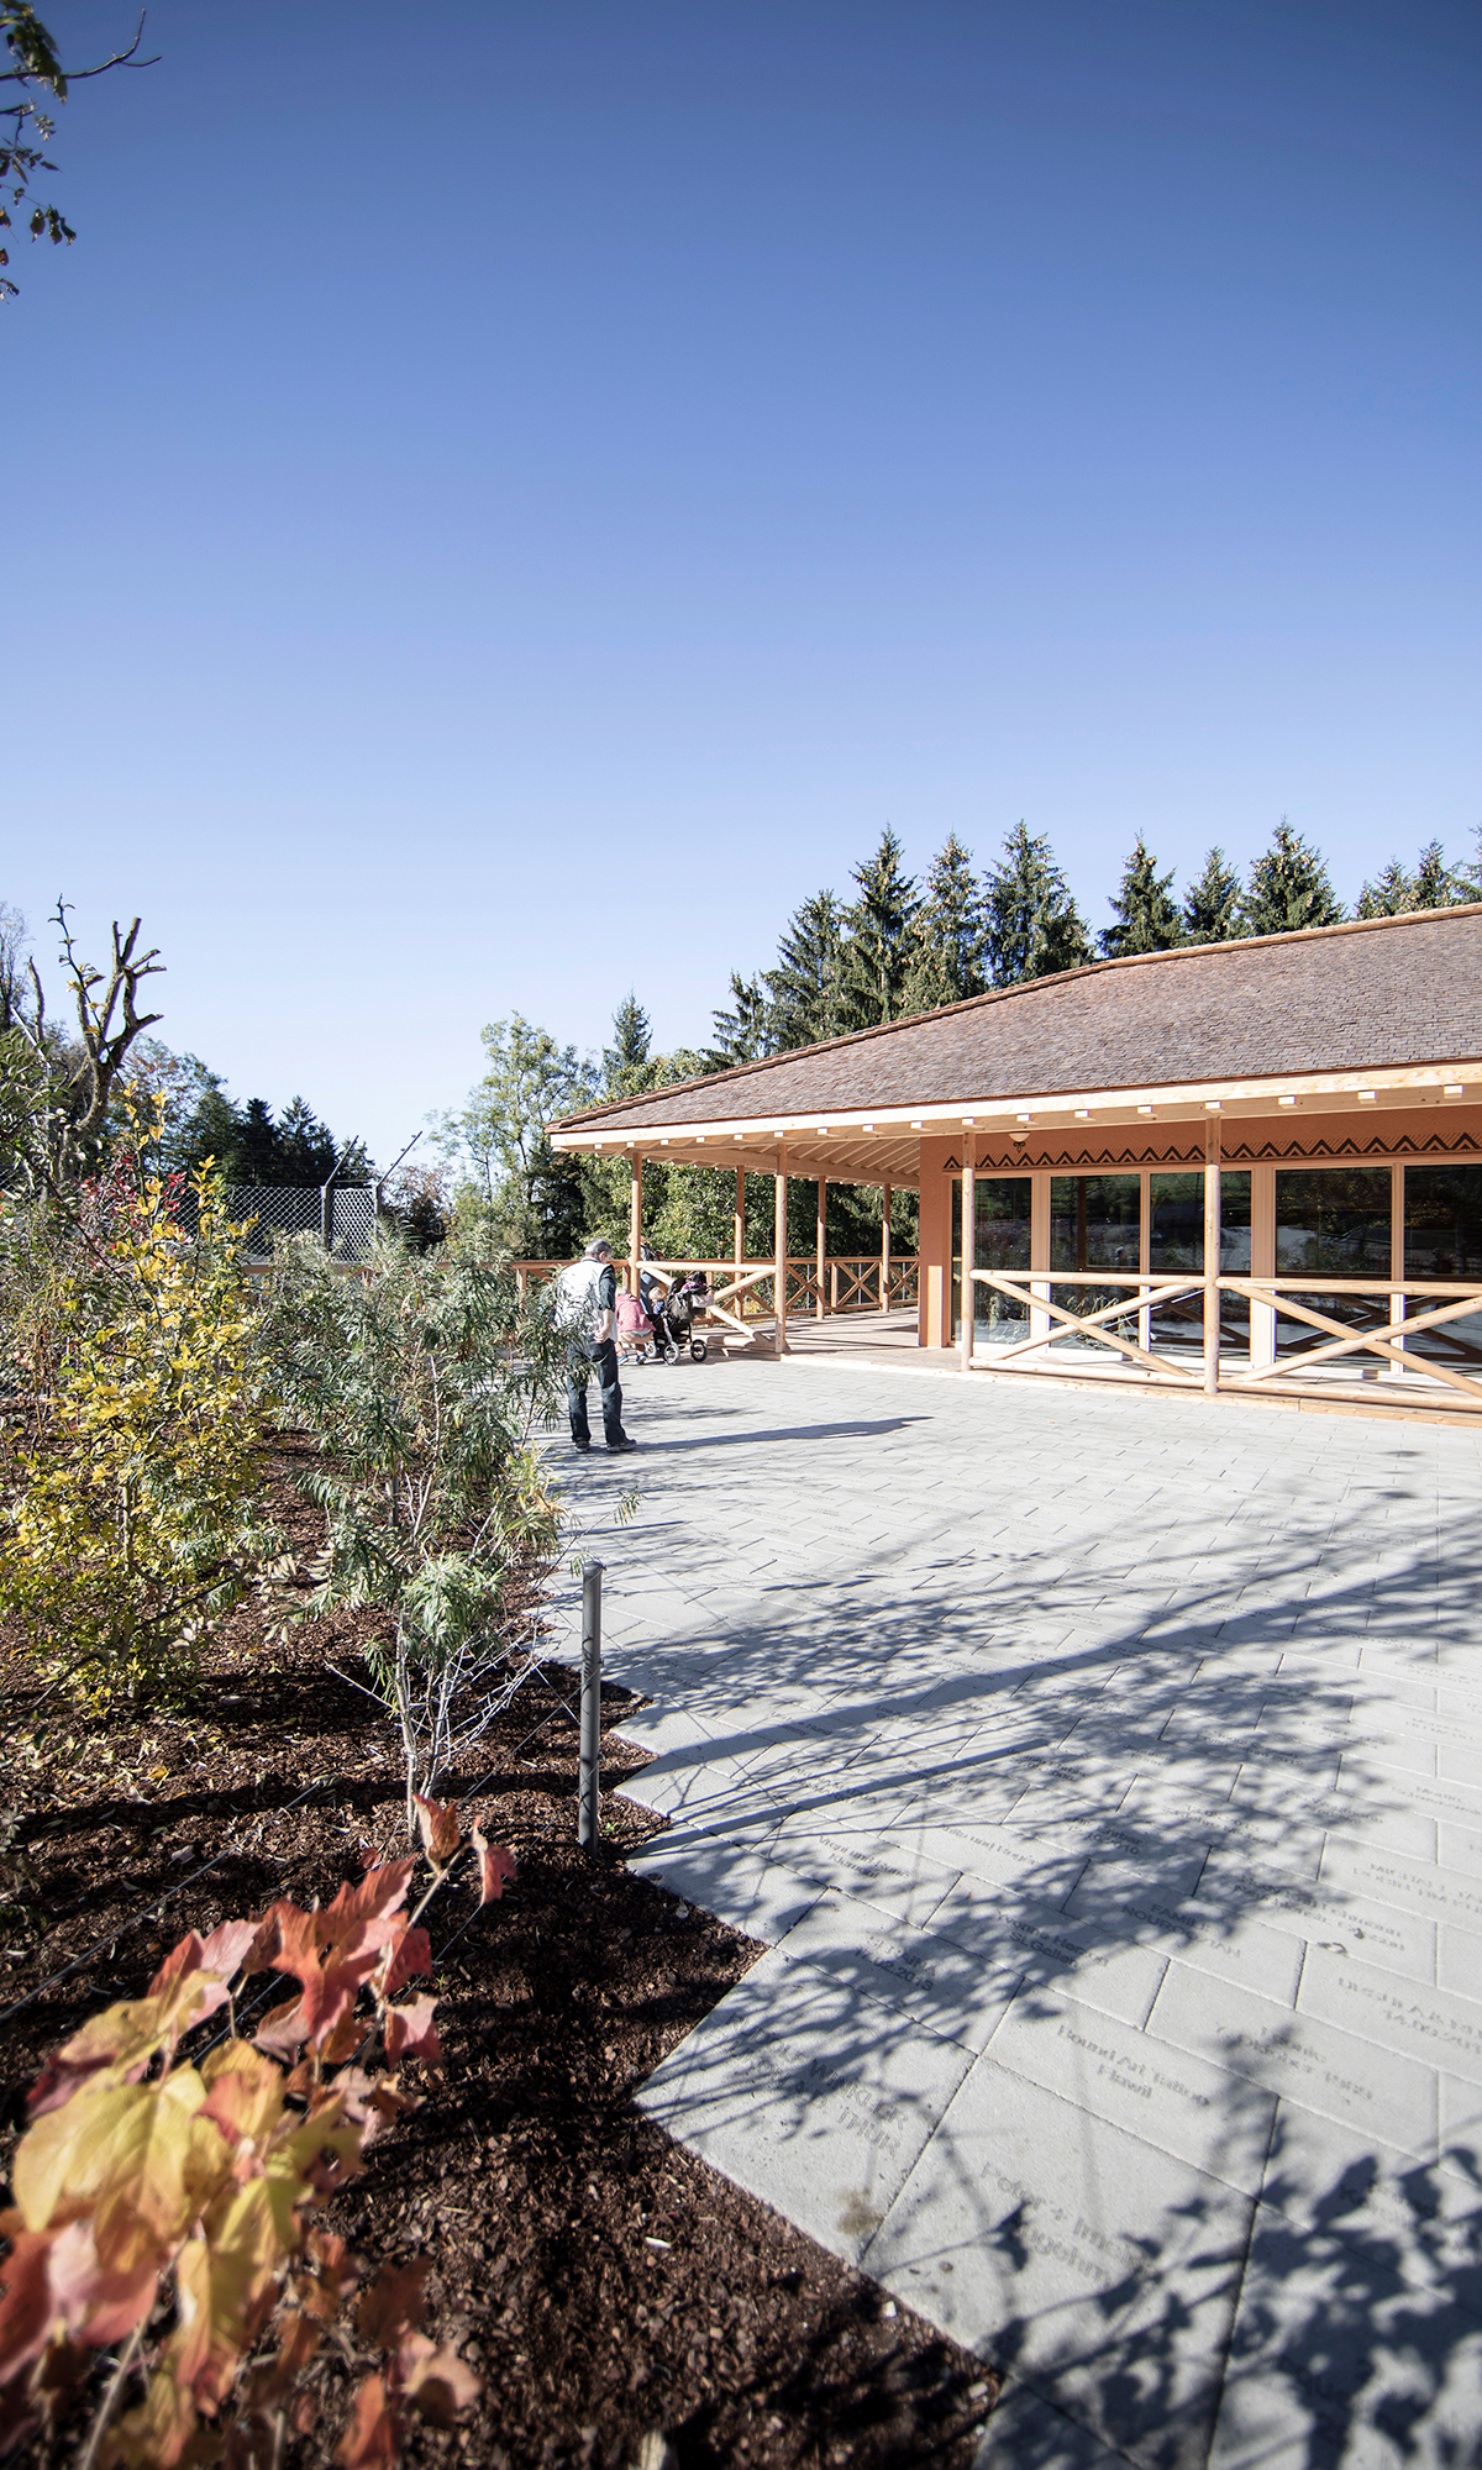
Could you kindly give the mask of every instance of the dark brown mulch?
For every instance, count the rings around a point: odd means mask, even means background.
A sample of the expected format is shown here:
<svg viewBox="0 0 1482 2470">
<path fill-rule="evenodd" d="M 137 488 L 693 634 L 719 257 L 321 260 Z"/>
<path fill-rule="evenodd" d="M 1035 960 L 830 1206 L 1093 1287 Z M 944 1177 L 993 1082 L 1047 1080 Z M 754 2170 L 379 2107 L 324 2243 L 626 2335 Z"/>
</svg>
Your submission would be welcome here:
<svg viewBox="0 0 1482 2470">
<path fill-rule="evenodd" d="M 502 1902 L 479 1914 L 456 1888 L 431 1914 L 447 2080 L 370 2153 L 365 2174 L 338 2201 L 337 2222 L 367 2260 L 431 2256 L 430 2321 L 482 2374 L 485 2397 L 457 2432 L 415 2434 L 409 2458 L 508 2465 L 508 2470 L 621 2470 L 652 2430 L 665 2432 L 680 2470 L 822 2464 L 969 2466 L 994 2389 L 980 2364 L 667 2137 L 634 2107 L 631 2093 L 761 1952 L 753 1943 L 628 1872 L 623 1855 L 655 1825 L 624 1801 L 606 1802 L 607 1842 L 595 1863 L 575 1847 L 575 1729 L 559 1700 L 573 1679 L 551 1666 L 554 1687 L 531 1685 L 491 1737 L 466 1807 L 519 1856 L 519 1879 Z M 0 1861 L 0 2162 L 7 2162 L 39 2057 L 104 2002 L 141 1991 L 155 1962 L 186 1929 L 259 1908 L 273 1894 L 328 1897 L 370 1844 L 400 1848 L 400 1788 L 383 1725 L 351 1683 L 363 1673 L 353 1624 L 317 1625 L 268 1648 L 246 1612 L 232 1624 L 185 1713 L 133 1722 L 27 1715 L 23 1668 L 12 1661 L 4 1740 L 20 1827 Z M 630 1699 L 607 1691 L 606 1782 L 644 1763 L 612 1730 Z M 315 2470 L 332 2460 L 338 2411 L 291 2458 Z M 81 1969 L 12 2013 L 14 2001 L 81 1954 Z M 159 1896 L 170 1898 L 161 1918 L 129 1926 Z"/>
</svg>

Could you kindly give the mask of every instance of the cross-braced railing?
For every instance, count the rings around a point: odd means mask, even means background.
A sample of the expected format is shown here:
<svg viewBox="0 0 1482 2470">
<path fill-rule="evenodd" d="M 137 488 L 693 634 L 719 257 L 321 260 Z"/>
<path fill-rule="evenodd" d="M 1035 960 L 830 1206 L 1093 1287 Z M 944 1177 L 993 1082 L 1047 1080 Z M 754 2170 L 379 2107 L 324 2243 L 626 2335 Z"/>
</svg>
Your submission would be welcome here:
<svg viewBox="0 0 1482 2470">
<path fill-rule="evenodd" d="M 889 1307 L 917 1307 L 917 1263 L 914 1257 L 892 1258 L 885 1276 L 879 1255 L 825 1256 L 821 1278 L 816 1254 L 792 1254 L 786 1262 L 787 1316 L 827 1318 L 837 1314 L 881 1311 L 882 1286 Z M 666 1293 L 672 1281 L 703 1272 L 709 1288 L 704 1304 L 708 1316 L 750 1339 L 755 1321 L 775 1318 L 775 1262 L 708 1258 L 646 1260 L 639 1264 L 642 1274 Z M 528 1260 L 513 1263 L 521 1297 L 559 1274 L 563 1262 Z M 621 1256 L 614 1263 L 620 1275 L 631 1285 L 631 1263 Z"/>
<path fill-rule="evenodd" d="M 1018 1334 L 982 1340 L 975 1335 L 970 1359 L 978 1368 L 1028 1372 L 1086 1371 L 1178 1387 L 1260 1394 L 1327 1393 L 1381 1379 L 1404 1404 L 1454 1403 L 1482 1411 L 1482 1283 L 1300 1277 L 1142 1273 L 1109 1270 L 1002 1272 L 976 1269 L 969 1274 L 974 1295 L 990 1298 L 990 1322 Z M 1183 1321 L 1185 1334 L 1169 1334 L 1166 1320 Z"/>
</svg>

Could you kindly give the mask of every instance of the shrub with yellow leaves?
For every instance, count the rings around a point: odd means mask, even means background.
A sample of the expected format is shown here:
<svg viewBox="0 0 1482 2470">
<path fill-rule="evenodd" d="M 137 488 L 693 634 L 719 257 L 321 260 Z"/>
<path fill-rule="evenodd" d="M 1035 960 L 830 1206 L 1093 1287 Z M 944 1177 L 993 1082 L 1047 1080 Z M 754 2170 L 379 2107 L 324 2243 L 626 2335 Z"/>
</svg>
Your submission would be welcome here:
<svg viewBox="0 0 1482 2470">
<path fill-rule="evenodd" d="M 256 1513 L 262 1486 L 263 1397 L 253 1312 L 221 1183 L 209 1169 L 190 1178 L 196 1232 L 181 1226 L 179 1179 L 141 1171 L 125 1162 L 90 1190 L 50 1289 L 47 1391 L 30 1417 L 31 1439 L 17 1454 L 18 1489 L 7 1507 L 0 1563 L 0 1611 L 18 1616 L 47 1663 L 83 1695 L 144 1697 L 189 1668 L 212 1624 L 243 1590 L 266 1545 Z"/>
</svg>

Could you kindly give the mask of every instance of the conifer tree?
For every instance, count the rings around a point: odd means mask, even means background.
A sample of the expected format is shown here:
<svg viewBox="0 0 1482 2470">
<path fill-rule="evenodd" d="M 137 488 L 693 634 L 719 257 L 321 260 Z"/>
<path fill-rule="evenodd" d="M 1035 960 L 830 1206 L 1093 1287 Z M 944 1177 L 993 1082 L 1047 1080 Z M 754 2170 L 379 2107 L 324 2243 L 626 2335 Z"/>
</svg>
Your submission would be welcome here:
<svg viewBox="0 0 1482 2470">
<path fill-rule="evenodd" d="M 713 1043 L 702 1059 L 706 1071 L 717 1071 L 757 1060 L 772 1052 L 769 1002 L 759 977 L 744 980 L 738 972 L 730 972 L 731 1009 L 716 1009 L 712 1016 Z"/>
<path fill-rule="evenodd" d="M 899 1018 L 904 1008 L 905 983 L 912 953 L 915 921 L 920 904 L 914 880 L 904 870 L 902 846 L 892 829 L 886 828 L 874 856 L 853 870 L 858 897 L 846 913 L 847 931 L 841 975 L 845 1026 L 854 1030 Z"/>
<path fill-rule="evenodd" d="M 986 927 L 983 893 L 973 871 L 971 854 L 952 834 L 932 862 L 927 880 L 926 895 L 916 920 L 914 942 L 904 989 L 904 1008 L 908 1013 L 928 1010 L 984 992 Z"/>
<path fill-rule="evenodd" d="M 1372 883 L 1367 880 L 1362 885 L 1355 913 L 1357 917 L 1365 919 L 1409 913 L 1421 905 L 1416 896 L 1416 879 L 1410 875 L 1398 857 L 1392 857 Z"/>
<path fill-rule="evenodd" d="M 1242 906 L 1242 921 L 1246 934 L 1262 935 L 1316 928 L 1340 922 L 1345 912 L 1333 893 L 1324 859 L 1283 817 L 1275 832 L 1269 850 L 1253 862 Z"/>
<path fill-rule="evenodd" d="M 1183 901 L 1182 918 L 1187 942 L 1202 944 L 1238 938 L 1244 930 L 1241 923 L 1241 887 L 1238 873 L 1228 864 L 1222 846 L 1211 847 L 1199 877 L 1191 884 Z"/>
<path fill-rule="evenodd" d="M 835 1036 L 847 1027 L 842 975 L 846 927 L 845 913 L 831 890 L 823 890 L 804 902 L 789 922 L 780 939 L 776 966 L 764 974 L 770 1000 L 769 1051 L 789 1050 Z"/>
<path fill-rule="evenodd" d="M 1000 863 L 986 878 L 986 951 L 993 985 L 1007 985 L 1086 964 L 1092 956 L 1087 932 L 1045 835 L 1029 835 L 1022 819 L 1007 837 Z"/>
<path fill-rule="evenodd" d="M 1157 952 L 1179 946 L 1185 939 L 1180 913 L 1169 893 L 1173 870 L 1161 875 L 1140 833 L 1125 865 L 1119 890 L 1110 903 L 1117 923 L 1099 933 L 1100 950 L 1107 957 Z"/>
<path fill-rule="evenodd" d="M 617 1009 L 613 1022 L 613 1043 L 603 1054 L 604 1074 L 608 1096 L 626 1094 L 637 1087 L 651 1053 L 651 1024 L 631 989 Z"/>
</svg>

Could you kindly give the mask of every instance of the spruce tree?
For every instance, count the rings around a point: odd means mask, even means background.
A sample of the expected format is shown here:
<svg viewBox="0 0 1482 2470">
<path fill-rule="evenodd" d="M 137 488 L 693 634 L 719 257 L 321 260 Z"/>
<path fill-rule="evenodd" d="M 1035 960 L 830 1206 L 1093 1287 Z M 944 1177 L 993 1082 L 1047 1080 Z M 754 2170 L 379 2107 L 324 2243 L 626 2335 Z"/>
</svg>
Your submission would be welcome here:
<svg viewBox="0 0 1482 2470">
<path fill-rule="evenodd" d="M 902 1000 L 907 1013 L 928 1010 L 984 992 L 986 927 L 983 893 L 973 871 L 971 855 L 951 834 L 930 866 L 925 898 L 916 920 L 914 941 Z"/>
<path fill-rule="evenodd" d="M 1277 934 L 1339 923 L 1346 914 L 1333 893 L 1324 859 L 1283 818 L 1275 831 L 1270 849 L 1253 862 L 1242 906 L 1243 931 L 1251 935 Z"/>
<path fill-rule="evenodd" d="M 769 1051 L 786 1051 L 835 1036 L 847 1026 L 842 977 L 846 916 L 832 891 L 822 890 L 803 903 L 780 937 L 776 967 L 763 974 L 770 999 Z"/>
<path fill-rule="evenodd" d="M 1001 862 L 986 878 L 986 952 L 993 985 L 1007 985 L 1084 965 L 1092 956 L 1087 932 L 1045 835 L 1029 835 L 1022 819 L 1006 838 Z"/>
<path fill-rule="evenodd" d="M 1372 883 L 1366 880 L 1362 885 L 1355 914 L 1364 919 L 1408 913 L 1422 904 L 1418 901 L 1416 881 L 1407 871 L 1398 857 L 1393 857 Z"/>
<path fill-rule="evenodd" d="M 743 980 L 738 972 L 730 972 L 731 1010 L 716 1009 L 712 1016 L 713 1043 L 701 1060 L 705 1071 L 718 1071 L 757 1060 L 772 1052 L 769 1002 L 759 977 Z"/>
<path fill-rule="evenodd" d="M 1196 945 L 1238 938 L 1244 931 L 1241 922 L 1241 887 L 1238 874 L 1227 862 L 1223 848 L 1216 844 L 1208 853 L 1200 876 L 1191 884 L 1185 896 L 1182 913 L 1186 941 Z"/>
<path fill-rule="evenodd" d="M 1158 952 L 1172 948 L 1185 940 L 1182 920 L 1169 892 L 1173 870 L 1159 876 L 1156 862 L 1139 834 L 1125 865 L 1120 887 L 1110 904 L 1117 923 L 1098 934 L 1102 955 L 1112 957 Z"/>
<path fill-rule="evenodd" d="M 603 1063 L 607 1094 L 611 1096 L 630 1093 L 638 1084 L 651 1053 L 651 1024 L 631 989 L 614 1014 L 612 1046 L 604 1050 Z"/>
<path fill-rule="evenodd" d="M 874 856 L 853 870 L 858 897 L 846 913 L 847 932 L 841 973 L 844 1025 L 853 1030 L 900 1018 L 904 1008 L 904 989 L 912 953 L 915 921 L 920 904 L 914 880 L 904 870 L 902 846 L 892 829 L 886 828 Z"/>
</svg>

